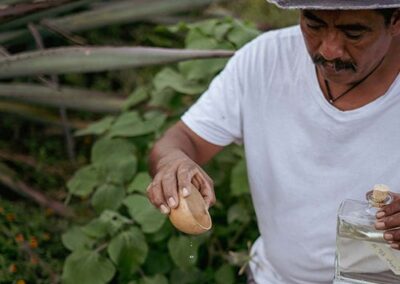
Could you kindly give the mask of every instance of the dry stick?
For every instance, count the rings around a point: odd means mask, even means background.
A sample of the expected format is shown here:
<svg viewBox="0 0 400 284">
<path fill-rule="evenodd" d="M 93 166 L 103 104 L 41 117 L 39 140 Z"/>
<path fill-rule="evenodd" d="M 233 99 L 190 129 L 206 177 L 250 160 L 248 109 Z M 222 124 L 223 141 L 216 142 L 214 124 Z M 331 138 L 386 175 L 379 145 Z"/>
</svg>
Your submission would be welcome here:
<svg viewBox="0 0 400 284">
<path fill-rule="evenodd" d="M 60 27 L 53 24 L 51 24 L 46 20 L 42 20 L 40 23 L 40 25 L 44 27 L 50 31 L 59 35 L 65 38 L 71 42 L 77 45 L 83 46 L 87 45 L 87 41 L 83 38 L 82 37 L 71 34 L 70 32 Z"/>
<path fill-rule="evenodd" d="M 74 145 L 75 144 L 70 131 L 68 119 L 67 114 L 65 107 L 61 106 L 59 109 L 62 123 L 66 141 L 67 146 L 67 150 L 70 161 L 75 164 L 76 161 Z M 44 49 L 44 45 L 41 37 L 40 34 L 36 28 L 34 24 L 30 23 L 29 22 L 28 27 L 34 38 L 36 43 L 37 47 L 42 50 Z M 55 90 L 59 90 L 59 86 L 58 77 L 55 75 L 51 75 L 51 82 L 53 86 L 56 86 Z"/>
<path fill-rule="evenodd" d="M 37 203 L 44 207 L 50 208 L 57 214 L 63 217 L 73 217 L 74 215 L 73 211 L 60 202 L 53 200 L 44 195 L 38 191 L 30 187 L 25 183 L 10 176 L 0 172 L 0 182 L 7 186 L 15 192 L 21 195 L 28 197 L 33 200 Z"/>
<path fill-rule="evenodd" d="M 52 166 L 42 165 L 37 161 L 33 158 L 29 156 L 20 154 L 12 153 L 0 149 L 0 159 L 1 159 L 13 162 L 22 163 L 36 169 L 41 169 L 47 173 L 65 178 L 66 175 L 64 171 L 60 168 L 56 168 Z"/>
<path fill-rule="evenodd" d="M 42 10 L 51 8 L 62 5 L 68 2 L 72 2 L 72 0 L 53 0 L 51 1 L 44 1 L 33 3 L 24 3 L 20 4 L 10 5 L 7 8 L 0 10 L 0 18 L 13 17 L 13 18 L 22 16 L 23 15 L 35 12 L 39 10 Z"/>
<path fill-rule="evenodd" d="M 0 57 L 5 57 L 9 56 L 9 54 L 7 50 L 2 46 L 0 46 L 0 54 L 1 56 Z"/>
</svg>

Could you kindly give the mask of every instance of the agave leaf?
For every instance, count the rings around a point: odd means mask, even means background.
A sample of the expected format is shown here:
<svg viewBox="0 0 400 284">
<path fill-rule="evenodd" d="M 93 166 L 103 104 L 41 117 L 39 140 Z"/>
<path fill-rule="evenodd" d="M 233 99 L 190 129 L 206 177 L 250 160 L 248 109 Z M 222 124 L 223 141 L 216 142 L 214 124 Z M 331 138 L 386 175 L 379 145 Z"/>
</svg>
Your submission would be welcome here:
<svg viewBox="0 0 400 284">
<path fill-rule="evenodd" d="M 157 15 L 168 14 L 190 10 L 199 7 L 210 4 L 216 1 L 210 0 L 169 0 L 135 1 L 130 0 L 126 1 L 115 1 L 111 4 L 102 6 L 100 8 L 89 11 L 78 13 L 74 15 L 48 21 L 49 24 L 54 25 L 72 32 L 81 31 L 96 28 L 113 24 L 118 24 L 129 23 L 134 21 L 141 20 Z"/>
<path fill-rule="evenodd" d="M 4 58 L 0 58 L 0 78 L 11 78 L 16 76 L 50 74 L 60 74 L 74 72 L 78 73 L 87 72 L 111 70 L 129 68 L 157 64 L 162 64 L 175 62 L 192 59 L 223 57 L 228 57 L 232 55 L 234 51 L 218 50 L 197 50 L 175 49 L 157 48 L 135 47 L 66 47 L 47 49 L 42 51 L 26 52 Z"/>
<path fill-rule="evenodd" d="M 88 30 L 114 24 L 121 24 L 134 22 L 140 20 L 144 20 L 156 16 L 191 10 L 195 8 L 210 4 L 218 0 L 154 0 L 150 1 L 136 0 L 129 0 L 127 1 L 113 1 L 109 4 L 101 5 L 97 8 L 72 15 L 53 19 L 46 19 L 42 22 L 50 26 L 58 27 L 65 31 L 75 32 Z M 27 39 L 30 35 L 28 30 L 21 29 L 15 31 L 11 34 L 8 32 L 4 35 L 0 32 L 0 44 L 11 43 L 18 43 Z M 43 37 L 50 34 L 46 29 L 38 28 Z"/>
<path fill-rule="evenodd" d="M 56 115 L 52 112 L 46 109 L 29 105 L 18 103 L 12 102 L 8 102 L 0 101 L 0 113 L 9 113 L 23 117 L 27 118 L 27 119 L 39 122 L 57 125 L 62 126 L 63 124 L 60 119 L 59 115 Z M 87 127 L 88 123 L 81 121 L 68 119 L 68 126 L 77 129 L 82 129 Z"/>
<path fill-rule="evenodd" d="M 28 2 L 28 3 L 33 1 L 19 0 L 1 0 L 0 3 L 0 5 L 6 5 L 15 4 L 27 2 Z"/>
<path fill-rule="evenodd" d="M 90 3 L 99 0 L 83 0 L 61 5 L 57 7 L 51 8 L 24 16 L 19 17 L 15 19 L 1 24 L 0 31 L 8 31 L 8 30 L 24 26 L 28 23 L 38 21 L 38 20 L 56 16 L 57 15 L 62 13 L 66 13 L 72 10 L 86 5 Z M 0 1 L 1 5 L 3 1 Z"/>
<path fill-rule="evenodd" d="M 27 102 L 49 106 L 56 107 L 65 107 L 73 109 L 83 110 L 95 112 L 119 112 L 123 105 L 124 101 L 123 99 L 115 98 L 108 94 L 100 93 L 87 90 L 66 87 L 62 87 L 56 90 L 51 88 L 39 85 L 31 84 L 16 83 L 14 84 L 0 84 L 0 98 L 22 102 Z"/>
</svg>

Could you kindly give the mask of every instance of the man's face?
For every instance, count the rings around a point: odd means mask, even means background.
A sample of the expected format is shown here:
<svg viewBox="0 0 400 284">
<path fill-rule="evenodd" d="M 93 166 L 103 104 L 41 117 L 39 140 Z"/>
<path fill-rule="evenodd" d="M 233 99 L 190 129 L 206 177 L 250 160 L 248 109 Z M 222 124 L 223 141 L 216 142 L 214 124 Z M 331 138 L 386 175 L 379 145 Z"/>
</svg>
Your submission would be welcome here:
<svg viewBox="0 0 400 284">
<path fill-rule="evenodd" d="M 320 73 L 325 79 L 341 84 L 347 84 L 356 82 L 368 74 L 382 59 L 388 51 L 394 36 L 392 24 L 386 27 L 383 16 L 375 11 L 368 10 L 346 11 L 304 10 L 301 12 L 300 24 L 307 48 Z"/>
</svg>

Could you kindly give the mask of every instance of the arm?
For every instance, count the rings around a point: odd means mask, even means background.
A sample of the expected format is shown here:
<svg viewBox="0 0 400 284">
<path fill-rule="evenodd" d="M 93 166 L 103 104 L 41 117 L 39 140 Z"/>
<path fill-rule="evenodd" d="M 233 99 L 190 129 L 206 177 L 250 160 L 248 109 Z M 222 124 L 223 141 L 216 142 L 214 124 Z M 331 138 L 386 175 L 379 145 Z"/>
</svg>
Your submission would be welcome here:
<svg viewBox="0 0 400 284">
<path fill-rule="evenodd" d="M 153 182 L 148 186 L 147 193 L 150 201 L 165 214 L 169 214 L 170 208 L 178 207 L 178 191 L 182 191 L 183 195 L 186 196 L 190 194 L 188 184 L 192 183 L 198 188 L 208 206 L 212 205 L 215 201 L 215 196 L 213 188 L 213 183 L 209 176 L 199 167 L 207 162 L 224 147 L 209 143 L 196 134 L 182 122 L 180 121 L 169 129 L 160 140 L 156 142 L 150 153 L 149 162 L 150 172 L 153 177 Z"/>
</svg>

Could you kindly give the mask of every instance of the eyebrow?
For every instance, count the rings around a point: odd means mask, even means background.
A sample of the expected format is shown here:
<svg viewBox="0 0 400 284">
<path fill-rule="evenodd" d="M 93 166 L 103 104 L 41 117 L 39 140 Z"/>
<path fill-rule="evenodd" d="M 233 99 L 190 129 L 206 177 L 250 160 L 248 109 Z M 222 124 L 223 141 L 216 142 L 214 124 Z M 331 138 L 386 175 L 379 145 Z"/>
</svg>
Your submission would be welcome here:
<svg viewBox="0 0 400 284">
<path fill-rule="evenodd" d="M 323 20 L 319 18 L 311 12 L 307 10 L 304 10 L 303 13 L 304 17 L 305 17 L 310 20 L 312 20 L 319 23 L 323 24 L 327 24 Z"/>
<path fill-rule="evenodd" d="M 369 27 L 363 24 L 359 23 L 353 23 L 351 24 L 343 24 L 335 25 L 335 27 L 341 30 L 360 31 L 369 31 L 373 30 Z M 304 10 L 303 13 L 304 17 L 308 19 L 316 22 L 320 24 L 326 25 L 327 23 L 323 20 L 321 19 L 311 12 L 307 10 Z"/>
</svg>

